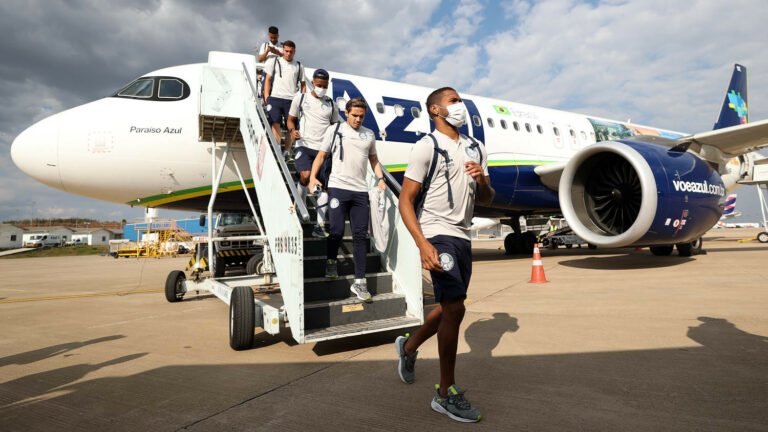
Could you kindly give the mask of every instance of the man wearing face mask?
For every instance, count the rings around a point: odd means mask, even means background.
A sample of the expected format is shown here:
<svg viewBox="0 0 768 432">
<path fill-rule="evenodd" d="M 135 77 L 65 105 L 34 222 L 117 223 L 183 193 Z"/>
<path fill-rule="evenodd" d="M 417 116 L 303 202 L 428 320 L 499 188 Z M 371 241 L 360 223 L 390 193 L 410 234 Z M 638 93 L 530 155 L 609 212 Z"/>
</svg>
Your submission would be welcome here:
<svg viewBox="0 0 768 432">
<path fill-rule="evenodd" d="M 306 198 L 311 169 L 329 126 L 339 121 L 339 113 L 332 99 L 326 95 L 329 81 L 329 73 L 323 69 L 317 69 L 313 74 L 313 90 L 309 94 L 299 93 L 293 98 L 288 117 L 288 130 L 291 138 L 295 140 L 295 165 L 300 177 L 297 186 L 303 200 Z M 324 225 L 326 205 L 329 196 L 323 191 L 317 198 L 317 222 L 312 234 L 315 237 L 325 237 Z"/>
<path fill-rule="evenodd" d="M 428 314 L 423 325 L 412 335 L 399 336 L 394 344 L 399 357 L 398 371 L 402 381 L 409 384 L 415 381 L 415 364 L 418 347 L 437 333 L 441 383 L 435 386 L 436 392 L 431 403 L 432 409 L 460 422 L 478 422 L 481 418 L 480 412 L 464 397 L 464 392 L 456 384 L 454 376 L 459 330 L 465 311 L 464 302 L 472 271 L 470 227 L 475 202 L 490 203 L 494 196 L 487 170 L 487 154 L 484 146 L 472 138 L 460 134 L 458 129 L 466 123 L 466 109 L 458 93 L 453 88 L 445 87 L 433 91 L 426 100 L 426 107 L 435 125 L 435 131 L 421 139 L 412 148 L 399 200 L 400 212 L 404 222 L 419 248 L 423 268 L 430 271 L 436 300 L 440 304 Z"/>
</svg>

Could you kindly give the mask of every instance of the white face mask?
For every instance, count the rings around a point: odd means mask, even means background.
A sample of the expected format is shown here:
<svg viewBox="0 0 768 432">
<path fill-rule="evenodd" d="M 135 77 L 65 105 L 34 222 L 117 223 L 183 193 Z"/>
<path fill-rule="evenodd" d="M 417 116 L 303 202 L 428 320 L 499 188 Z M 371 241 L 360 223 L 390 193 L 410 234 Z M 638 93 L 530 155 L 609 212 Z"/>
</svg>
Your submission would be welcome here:
<svg viewBox="0 0 768 432">
<path fill-rule="evenodd" d="M 466 108 L 463 102 L 452 104 L 445 107 L 448 112 L 447 116 L 437 115 L 443 118 L 452 126 L 456 128 L 459 128 L 465 125 L 467 116 L 466 113 Z"/>
<path fill-rule="evenodd" d="M 316 86 L 315 88 L 314 86 L 314 93 L 318 96 L 316 97 L 322 98 L 326 95 L 327 89 L 328 88 L 321 88 Z"/>
</svg>

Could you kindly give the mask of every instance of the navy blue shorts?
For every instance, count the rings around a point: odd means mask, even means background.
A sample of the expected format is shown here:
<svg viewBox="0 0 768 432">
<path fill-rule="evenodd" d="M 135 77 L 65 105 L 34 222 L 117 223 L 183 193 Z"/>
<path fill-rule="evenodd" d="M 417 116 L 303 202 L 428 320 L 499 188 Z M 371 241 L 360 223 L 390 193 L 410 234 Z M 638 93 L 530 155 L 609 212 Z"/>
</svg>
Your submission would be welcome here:
<svg viewBox="0 0 768 432">
<path fill-rule="evenodd" d="M 319 151 L 306 147 L 297 147 L 295 150 L 295 164 L 297 172 L 311 171 L 312 165 Z"/>
<path fill-rule="evenodd" d="M 271 123 L 281 123 L 283 119 L 286 125 L 289 112 L 292 101 L 288 99 L 275 98 L 270 96 L 267 102 L 271 107 L 269 111 L 269 118 Z"/>
<path fill-rule="evenodd" d="M 440 235 L 427 239 L 437 250 L 439 260 L 443 268 L 443 272 L 430 271 L 436 301 L 465 299 L 472 272 L 472 258 L 471 241 L 453 236 Z"/>
</svg>

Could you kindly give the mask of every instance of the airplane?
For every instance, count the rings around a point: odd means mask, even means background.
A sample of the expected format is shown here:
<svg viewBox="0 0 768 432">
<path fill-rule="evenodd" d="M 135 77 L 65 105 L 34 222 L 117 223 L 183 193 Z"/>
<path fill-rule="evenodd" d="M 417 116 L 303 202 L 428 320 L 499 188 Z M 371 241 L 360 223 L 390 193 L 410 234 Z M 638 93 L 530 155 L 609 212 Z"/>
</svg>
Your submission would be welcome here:
<svg viewBox="0 0 768 432">
<path fill-rule="evenodd" d="M 468 110 L 468 123 L 460 129 L 486 145 L 490 180 L 497 194 L 489 206 L 475 206 L 475 217 L 499 219 L 514 230 L 503 241 L 508 254 L 531 252 L 536 236 L 521 232 L 519 218 L 538 215 L 563 215 L 574 232 L 588 243 L 601 248 L 650 246 L 655 255 L 670 255 L 675 244 L 680 255 L 690 255 L 691 245 L 721 219 L 725 194 L 750 178 L 756 150 L 768 145 L 768 120 L 748 123 L 746 67 L 736 63 L 714 131 L 691 134 L 468 94 L 461 95 Z M 60 112 L 31 125 L 14 139 L 10 153 L 14 162 L 23 172 L 51 187 L 97 199 L 134 206 L 199 211 L 206 209 L 211 192 L 211 158 L 209 145 L 199 142 L 197 130 L 203 63 L 170 67 L 147 73 L 104 98 Z M 401 182 L 411 145 L 434 129 L 423 105 L 431 88 L 341 73 L 331 72 L 329 93 L 341 108 L 350 98 L 363 97 L 371 106 L 363 124 L 376 134 L 379 160 Z M 216 203 L 216 211 L 242 211 L 248 208 L 231 162 L 226 167 Z M 250 171 L 242 150 L 237 164 L 250 185 Z M 253 71 L 259 67 L 254 56 L 241 54 L 242 61 Z"/>
<path fill-rule="evenodd" d="M 724 203 L 724 210 L 720 220 L 721 221 L 732 218 L 739 217 L 742 215 L 742 212 L 736 210 L 736 206 L 737 194 L 729 194 Z"/>
</svg>

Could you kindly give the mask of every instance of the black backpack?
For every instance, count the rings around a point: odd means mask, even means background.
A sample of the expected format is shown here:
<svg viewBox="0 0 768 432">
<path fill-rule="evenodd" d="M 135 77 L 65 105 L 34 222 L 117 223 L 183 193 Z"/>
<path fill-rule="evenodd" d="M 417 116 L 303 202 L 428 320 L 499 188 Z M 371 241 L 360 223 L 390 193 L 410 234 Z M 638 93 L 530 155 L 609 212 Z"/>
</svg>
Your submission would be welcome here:
<svg viewBox="0 0 768 432">
<path fill-rule="evenodd" d="M 431 185 L 437 166 L 438 157 L 442 156 L 447 163 L 449 158 L 446 150 L 439 148 L 436 138 L 431 133 L 426 136 L 431 138 L 433 142 L 433 155 L 429 169 L 422 183 L 421 187 L 414 200 L 414 208 L 417 218 L 420 216 L 426 197 L 428 191 Z M 479 150 L 480 144 L 472 137 L 468 137 L 472 142 L 469 148 L 474 148 L 478 150 L 480 161 L 480 165 L 482 165 L 483 159 L 482 151 Z M 449 195 L 448 199 L 452 204 L 453 200 L 450 189 L 449 188 Z"/>
<path fill-rule="evenodd" d="M 338 132 L 341 122 L 337 122 L 335 128 L 330 148 L 328 153 L 321 166 L 317 175 L 317 179 L 322 185 L 323 190 L 327 190 L 332 168 L 333 159 L 333 155 L 335 148 L 336 137 L 338 136 L 339 140 L 339 153 L 340 161 L 343 161 L 343 150 L 342 135 Z"/>
</svg>

